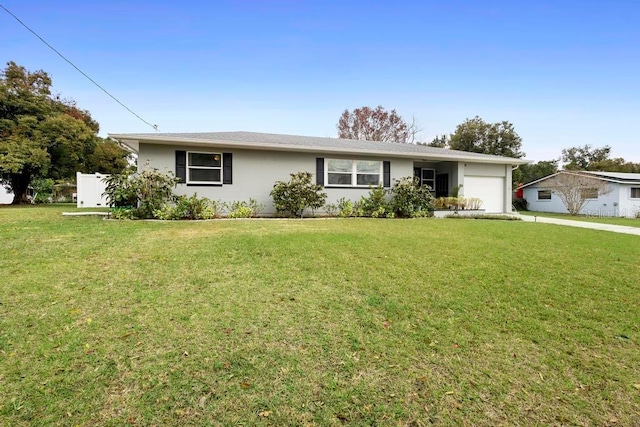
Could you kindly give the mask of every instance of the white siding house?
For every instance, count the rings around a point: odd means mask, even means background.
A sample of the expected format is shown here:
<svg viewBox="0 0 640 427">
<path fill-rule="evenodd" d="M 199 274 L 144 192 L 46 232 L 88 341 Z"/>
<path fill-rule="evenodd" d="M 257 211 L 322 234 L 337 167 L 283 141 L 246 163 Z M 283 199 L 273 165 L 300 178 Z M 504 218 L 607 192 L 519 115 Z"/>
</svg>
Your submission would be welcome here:
<svg viewBox="0 0 640 427">
<path fill-rule="evenodd" d="M 390 188 L 394 181 L 405 177 L 416 176 L 433 188 L 436 196 L 447 196 L 454 187 L 461 185 L 464 196 L 481 198 L 486 213 L 502 213 L 511 211 L 511 173 L 514 166 L 528 163 L 524 160 L 416 145 L 366 141 L 246 132 L 218 132 L 214 133 L 144 134 L 109 134 L 115 139 L 137 153 L 139 170 L 148 162 L 150 166 L 159 170 L 172 172 L 182 180 L 175 192 L 186 195 L 196 193 L 201 197 L 228 202 L 253 198 L 266 206 L 264 213 L 275 213 L 270 193 L 276 181 L 289 179 L 292 172 L 305 171 L 313 173 L 315 181 L 323 186 L 328 195 L 327 202 L 332 203 L 341 198 L 356 200 L 368 194 L 370 185 L 380 184 Z"/>
<path fill-rule="evenodd" d="M 611 191 L 608 193 L 588 200 L 580 213 L 584 215 L 610 217 L 637 217 L 640 212 L 640 174 L 635 173 L 601 172 L 590 172 L 582 172 L 607 183 Z M 556 174 L 549 176 L 527 184 L 523 186 L 523 196 L 527 201 L 529 211 L 556 213 L 569 213 L 558 196 L 543 188 L 543 182 Z"/>
</svg>

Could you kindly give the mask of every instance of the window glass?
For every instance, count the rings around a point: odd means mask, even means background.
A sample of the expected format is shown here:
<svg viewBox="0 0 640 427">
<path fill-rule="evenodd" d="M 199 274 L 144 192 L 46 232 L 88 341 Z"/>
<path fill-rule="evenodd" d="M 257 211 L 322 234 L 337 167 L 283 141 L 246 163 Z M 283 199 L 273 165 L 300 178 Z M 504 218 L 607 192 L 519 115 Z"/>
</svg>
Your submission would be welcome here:
<svg viewBox="0 0 640 427">
<path fill-rule="evenodd" d="M 328 172 L 347 172 L 352 173 L 353 162 L 350 160 L 332 159 L 328 159 Z"/>
<path fill-rule="evenodd" d="M 221 167 L 221 157 L 219 154 L 197 153 L 189 153 L 189 166 L 215 167 Z"/>
<path fill-rule="evenodd" d="M 208 182 L 219 182 L 221 179 L 221 173 L 220 169 L 205 169 L 189 168 L 189 181 Z"/>
<path fill-rule="evenodd" d="M 538 193 L 538 200 L 550 200 L 551 198 L 551 191 L 549 190 L 539 190 Z"/>
<path fill-rule="evenodd" d="M 357 172 L 360 173 L 372 173 L 379 174 L 380 172 L 380 162 L 378 161 L 357 161 Z"/>
<path fill-rule="evenodd" d="M 380 181 L 379 174 L 358 174 L 357 177 L 357 185 L 371 185 L 376 186 L 380 184 Z"/>
<path fill-rule="evenodd" d="M 351 173 L 346 174 L 342 173 L 329 173 L 328 176 L 328 184 L 331 185 L 351 185 L 352 175 Z"/>
<path fill-rule="evenodd" d="M 597 199 L 598 197 L 598 190 L 594 188 L 585 188 L 581 190 L 581 194 L 582 198 L 589 199 Z"/>
<path fill-rule="evenodd" d="M 631 188 L 631 198 L 640 198 L 640 187 L 634 187 L 636 188 Z"/>
</svg>

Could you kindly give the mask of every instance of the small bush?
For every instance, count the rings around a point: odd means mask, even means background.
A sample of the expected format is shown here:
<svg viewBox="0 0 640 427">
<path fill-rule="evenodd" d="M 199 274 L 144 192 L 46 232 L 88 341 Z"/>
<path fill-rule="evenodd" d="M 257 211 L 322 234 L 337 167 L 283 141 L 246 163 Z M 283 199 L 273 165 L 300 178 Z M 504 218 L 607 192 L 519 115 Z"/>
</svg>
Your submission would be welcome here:
<svg viewBox="0 0 640 427">
<path fill-rule="evenodd" d="M 210 219 L 219 217 L 220 206 L 220 202 L 211 200 L 207 198 L 198 198 L 195 193 L 191 196 L 180 196 L 176 198 L 175 203 L 170 204 L 166 204 L 160 209 L 154 211 L 154 217 L 158 219 L 169 220 L 195 220 Z"/>
<path fill-rule="evenodd" d="M 513 208 L 517 211 L 527 211 L 528 209 L 528 203 L 526 199 L 522 198 L 515 198 L 513 201 Z"/>
<path fill-rule="evenodd" d="M 113 174 L 105 179 L 106 187 L 105 194 L 111 207 L 132 207 L 134 218 L 155 218 L 156 213 L 163 210 L 167 204 L 175 201 L 176 197 L 173 192 L 178 180 L 172 173 L 162 173 L 155 169 L 150 169 L 148 161 L 140 173 L 132 173 L 126 170 L 120 174 Z"/>
<path fill-rule="evenodd" d="M 38 204 L 45 203 L 50 203 L 52 200 L 52 198 L 54 183 L 53 179 L 47 178 L 36 178 L 32 180 L 31 185 L 35 194 L 34 203 Z"/>
<path fill-rule="evenodd" d="M 324 206 L 325 211 L 327 216 L 332 217 L 334 217 L 338 215 L 339 210 L 338 205 L 333 203 L 329 203 Z"/>
<path fill-rule="evenodd" d="M 298 172 L 290 175 L 291 179 L 288 181 L 277 181 L 270 193 L 274 201 L 277 212 L 286 214 L 290 216 L 303 217 L 305 209 L 309 208 L 313 210 L 321 208 L 325 203 L 327 195 L 322 191 L 324 187 L 312 183 L 312 174 L 308 172 Z"/>
<path fill-rule="evenodd" d="M 431 216 L 433 209 L 432 196 L 429 187 L 420 185 L 418 178 L 412 177 L 406 177 L 396 181 L 391 191 L 392 195 L 391 203 L 391 207 L 395 216 L 399 217 L 408 218 Z"/>
<path fill-rule="evenodd" d="M 367 197 L 363 196 L 359 202 L 358 207 L 361 208 L 363 216 L 378 218 L 386 217 L 388 213 L 392 212 L 391 206 L 388 200 L 388 190 L 379 185 L 379 186 L 370 188 L 369 194 Z"/>
<path fill-rule="evenodd" d="M 467 201 L 467 209 L 470 210 L 479 210 L 484 202 L 481 199 L 477 198 L 468 198 Z"/>
<path fill-rule="evenodd" d="M 249 207 L 245 206 L 238 206 L 233 210 L 229 212 L 227 217 L 230 218 L 251 218 L 252 216 L 252 211 Z"/>
<path fill-rule="evenodd" d="M 264 210 L 264 205 L 259 203 L 258 203 L 256 199 L 250 198 L 248 202 L 242 201 L 234 201 L 230 203 L 225 204 L 225 207 L 228 212 L 227 217 L 232 218 L 248 218 L 255 217 Z"/>
<path fill-rule="evenodd" d="M 113 207 L 110 209 L 109 216 L 113 219 L 124 220 L 136 219 L 135 213 L 133 208 L 129 207 Z"/>
<path fill-rule="evenodd" d="M 342 218 L 350 217 L 354 215 L 354 203 L 350 200 L 347 199 L 343 197 L 337 201 L 338 211 L 338 215 L 341 219 Z"/>
</svg>

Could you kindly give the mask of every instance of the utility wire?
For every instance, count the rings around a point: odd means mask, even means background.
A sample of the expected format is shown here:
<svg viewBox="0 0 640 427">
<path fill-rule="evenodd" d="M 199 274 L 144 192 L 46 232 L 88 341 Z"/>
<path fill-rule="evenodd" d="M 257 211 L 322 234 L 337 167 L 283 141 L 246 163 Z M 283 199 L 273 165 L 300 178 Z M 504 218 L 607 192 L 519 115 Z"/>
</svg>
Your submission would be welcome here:
<svg viewBox="0 0 640 427">
<path fill-rule="evenodd" d="M 59 56 L 105 93 L 137 118 L 157 131 L 159 126 L 149 123 L 119 100 L 79 68 L 38 34 L 4 6 L 5 5 L 0 4 L 0 8 L 4 10 L 29 31 L 39 39 Z"/>
</svg>

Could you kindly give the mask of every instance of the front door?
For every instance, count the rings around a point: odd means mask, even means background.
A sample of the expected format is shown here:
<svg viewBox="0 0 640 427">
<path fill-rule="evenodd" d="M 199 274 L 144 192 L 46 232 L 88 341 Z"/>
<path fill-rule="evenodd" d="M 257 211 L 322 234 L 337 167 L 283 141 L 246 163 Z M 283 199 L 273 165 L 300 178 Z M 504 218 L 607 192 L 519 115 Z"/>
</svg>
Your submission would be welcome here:
<svg viewBox="0 0 640 427">
<path fill-rule="evenodd" d="M 438 174 L 436 177 L 435 197 L 448 197 L 449 193 L 448 174 Z"/>
</svg>

